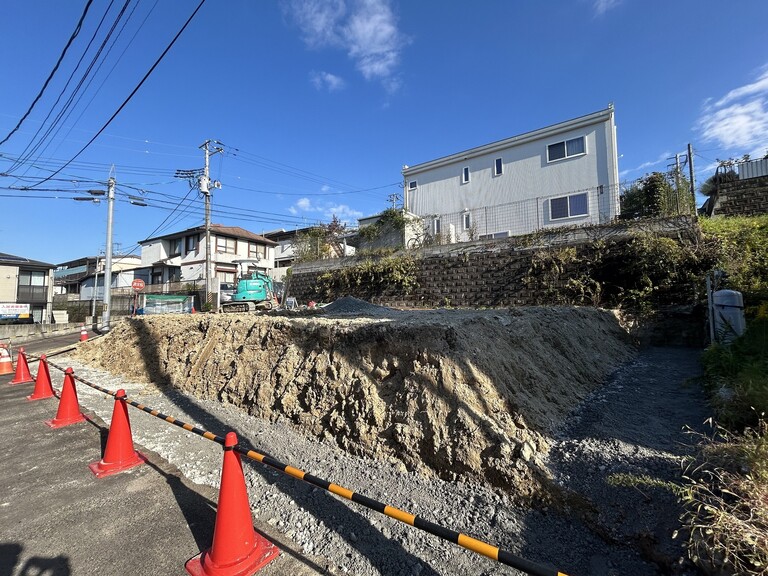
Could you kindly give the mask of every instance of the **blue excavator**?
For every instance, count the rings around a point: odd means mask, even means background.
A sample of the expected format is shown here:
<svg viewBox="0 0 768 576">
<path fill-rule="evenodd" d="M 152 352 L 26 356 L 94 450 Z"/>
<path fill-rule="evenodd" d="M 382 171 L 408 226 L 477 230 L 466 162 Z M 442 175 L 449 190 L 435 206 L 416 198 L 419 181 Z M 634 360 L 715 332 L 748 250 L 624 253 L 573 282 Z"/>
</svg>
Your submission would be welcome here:
<svg viewBox="0 0 768 576">
<path fill-rule="evenodd" d="M 231 300 L 222 304 L 221 308 L 222 312 L 228 313 L 254 312 L 260 310 L 269 310 L 277 305 L 277 301 L 274 290 L 273 281 L 269 276 L 260 272 L 252 272 L 247 276 L 241 277 L 237 283 L 236 292 L 232 295 Z"/>
</svg>

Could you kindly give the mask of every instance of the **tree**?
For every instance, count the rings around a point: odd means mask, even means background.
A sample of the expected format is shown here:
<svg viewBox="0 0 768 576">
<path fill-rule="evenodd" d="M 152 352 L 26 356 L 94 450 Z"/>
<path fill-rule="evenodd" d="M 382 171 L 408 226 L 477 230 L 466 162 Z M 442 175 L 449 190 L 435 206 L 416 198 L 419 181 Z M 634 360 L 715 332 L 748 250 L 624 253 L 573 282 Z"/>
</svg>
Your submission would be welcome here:
<svg viewBox="0 0 768 576">
<path fill-rule="evenodd" d="M 631 219 L 647 217 L 672 216 L 692 213 L 694 209 L 694 201 L 690 192 L 690 185 L 687 179 L 680 174 L 676 180 L 677 190 L 670 181 L 675 179 L 666 174 L 659 172 L 654 172 L 641 178 L 624 191 L 621 197 L 621 210 L 620 219 Z"/>
<path fill-rule="evenodd" d="M 344 246 L 342 238 L 347 226 L 334 215 L 329 223 L 315 226 L 301 233 L 297 234 L 292 245 L 297 262 L 323 259 L 335 257 L 340 257 L 344 255 Z"/>
</svg>

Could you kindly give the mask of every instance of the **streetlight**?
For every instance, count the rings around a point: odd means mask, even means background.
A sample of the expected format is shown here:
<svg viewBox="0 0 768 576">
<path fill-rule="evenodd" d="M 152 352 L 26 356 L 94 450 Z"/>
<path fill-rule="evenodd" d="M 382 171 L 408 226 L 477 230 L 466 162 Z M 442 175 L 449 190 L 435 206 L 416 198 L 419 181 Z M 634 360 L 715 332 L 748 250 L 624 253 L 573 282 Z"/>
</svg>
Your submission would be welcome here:
<svg viewBox="0 0 768 576">
<path fill-rule="evenodd" d="M 105 287 L 103 321 L 102 332 L 109 332 L 110 328 L 111 300 L 111 283 L 112 261 L 112 234 L 113 212 L 115 193 L 115 186 L 116 182 L 114 178 L 110 176 L 108 183 L 107 200 L 108 198 L 108 208 L 106 248 L 104 281 Z"/>
<path fill-rule="evenodd" d="M 108 202 L 108 210 L 106 240 L 106 245 L 104 279 L 103 314 L 101 331 L 106 332 L 110 331 L 111 292 L 112 252 L 112 234 L 113 212 L 115 183 L 115 179 L 111 176 L 108 181 L 108 189 L 106 192 L 102 190 L 89 190 L 85 191 L 92 197 L 75 197 L 74 200 L 79 201 L 92 201 L 95 203 L 100 203 L 98 196 L 103 196 L 106 194 Z M 98 270 L 95 277 L 98 278 Z"/>
<path fill-rule="evenodd" d="M 108 207 L 104 279 L 104 294 L 103 301 L 102 332 L 108 332 L 111 328 L 110 324 L 111 316 L 111 287 L 112 265 L 112 252 L 113 244 L 112 239 L 113 217 L 113 212 L 115 197 L 115 190 L 116 182 L 115 178 L 110 176 L 108 180 L 108 188 L 106 192 L 103 190 L 89 190 L 85 191 L 92 197 L 76 197 L 75 200 L 80 201 L 92 200 L 95 203 L 100 203 L 100 196 L 107 195 Z M 142 197 L 129 196 L 129 200 L 131 204 L 141 206 L 147 206 Z M 98 277 L 98 271 L 96 277 Z"/>
</svg>

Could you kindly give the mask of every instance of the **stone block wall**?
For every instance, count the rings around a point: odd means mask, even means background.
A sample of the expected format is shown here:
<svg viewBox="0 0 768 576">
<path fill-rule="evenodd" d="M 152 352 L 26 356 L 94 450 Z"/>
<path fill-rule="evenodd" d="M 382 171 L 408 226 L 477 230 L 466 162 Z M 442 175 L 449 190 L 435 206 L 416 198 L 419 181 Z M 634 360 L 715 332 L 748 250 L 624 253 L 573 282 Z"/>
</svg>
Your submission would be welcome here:
<svg viewBox="0 0 768 576">
<path fill-rule="evenodd" d="M 558 301 L 557 294 L 569 294 L 569 281 L 580 278 L 595 248 L 594 240 L 601 234 L 581 234 L 575 239 L 564 234 L 565 242 L 552 242 L 550 237 L 545 244 L 538 243 L 533 246 L 517 246 L 513 240 L 470 243 L 437 247 L 433 249 L 407 252 L 415 259 L 416 273 L 416 287 L 408 294 L 393 288 L 372 290 L 370 286 L 360 285 L 346 293 L 325 294 L 319 278 L 330 271 L 346 266 L 353 266 L 362 259 L 327 260 L 294 266 L 290 284 L 290 296 L 294 296 L 301 305 L 310 301 L 327 302 L 346 295 L 358 297 L 378 304 L 409 308 L 450 306 L 455 307 L 500 307 L 534 305 Z M 557 261 L 558 273 L 545 275 L 531 274 L 535 259 L 550 250 L 557 251 L 566 248 L 575 249 L 576 259 Z M 675 221 L 672 228 L 663 225 L 653 231 L 658 234 L 682 239 L 689 238 L 692 230 L 690 221 Z M 610 239 L 616 253 L 631 236 L 626 227 L 617 235 L 615 227 L 602 237 Z"/>
<path fill-rule="evenodd" d="M 718 196 L 713 215 L 718 216 L 752 216 L 768 213 L 768 175 L 745 180 L 723 183 L 718 189 Z"/>
</svg>

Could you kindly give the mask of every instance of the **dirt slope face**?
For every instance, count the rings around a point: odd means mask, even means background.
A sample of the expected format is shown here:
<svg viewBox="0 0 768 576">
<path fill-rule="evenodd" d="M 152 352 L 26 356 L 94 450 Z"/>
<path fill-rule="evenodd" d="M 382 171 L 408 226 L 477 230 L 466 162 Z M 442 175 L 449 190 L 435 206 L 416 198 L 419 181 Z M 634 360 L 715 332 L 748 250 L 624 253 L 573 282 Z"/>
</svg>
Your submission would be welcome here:
<svg viewBox="0 0 768 576">
<path fill-rule="evenodd" d="M 227 315 L 151 316 L 122 323 L 104 338 L 85 343 L 77 354 L 85 363 L 161 385 L 171 385 L 191 395 L 234 404 L 264 419 L 287 418 L 307 434 L 332 439 L 351 453 L 398 459 L 409 469 L 432 472 L 450 480 L 459 476 L 481 480 L 526 498 L 535 494 L 539 454 L 547 450 L 549 432 L 615 368 L 634 353 L 615 317 L 609 312 L 584 308 L 529 308 L 498 311 L 434 311 L 400 312 L 383 319 L 322 316 Z"/>
</svg>

